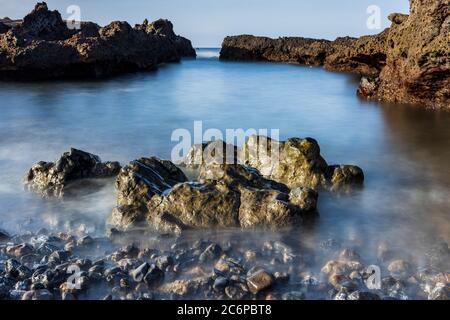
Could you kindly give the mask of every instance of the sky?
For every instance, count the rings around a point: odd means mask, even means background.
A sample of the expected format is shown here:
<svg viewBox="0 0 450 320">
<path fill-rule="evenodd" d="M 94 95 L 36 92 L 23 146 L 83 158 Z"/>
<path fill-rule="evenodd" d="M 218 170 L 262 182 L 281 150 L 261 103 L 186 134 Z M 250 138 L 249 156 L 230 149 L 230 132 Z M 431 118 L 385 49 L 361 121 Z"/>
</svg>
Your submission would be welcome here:
<svg viewBox="0 0 450 320">
<path fill-rule="evenodd" d="M 332 40 L 339 36 L 358 36 L 377 33 L 391 24 L 386 17 L 393 12 L 408 12 L 409 0 L 277 0 L 191 0 L 130 0 L 124 1 L 102 0 L 47 0 L 48 8 L 59 10 L 64 18 L 68 18 L 67 8 L 72 5 L 79 6 L 81 13 L 81 21 L 93 21 L 103 25 L 115 20 L 125 20 L 131 24 L 140 23 L 146 18 L 150 21 L 165 17 L 173 22 L 176 33 L 191 39 L 195 47 L 220 47 L 223 38 L 228 35 L 249 34 L 273 37 L 288 36 L 298 36 L 328 39 Z M 0 17 L 21 18 L 33 8 L 37 0 L 0 0 Z M 374 5 L 379 6 L 381 19 L 380 29 L 367 28 L 367 21 L 373 12 L 367 13 L 368 7 Z"/>
</svg>

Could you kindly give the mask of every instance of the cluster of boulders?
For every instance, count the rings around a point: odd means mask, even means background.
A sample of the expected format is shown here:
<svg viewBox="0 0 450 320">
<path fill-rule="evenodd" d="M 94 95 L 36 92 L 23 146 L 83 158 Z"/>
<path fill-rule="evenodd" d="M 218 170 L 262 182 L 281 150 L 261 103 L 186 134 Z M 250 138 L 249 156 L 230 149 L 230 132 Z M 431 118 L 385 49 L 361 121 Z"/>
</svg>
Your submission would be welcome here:
<svg viewBox="0 0 450 320">
<path fill-rule="evenodd" d="M 115 21 L 104 27 L 91 22 L 80 22 L 80 28 L 69 28 L 67 22 L 63 20 L 58 11 L 50 11 L 45 2 L 37 4 L 32 12 L 21 21 L 3 20 L 0 24 L 0 78 L 30 78 L 97 77 L 123 72 L 153 69 L 160 63 L 179 61 L 181 57 L 195 57 L 196 53 L 188 39 L 176 35 L 173 30 L 173 24 L 169 21 L 160 19 L 152 23 L 145 21 L 142 25 L 131 26 L 126 22 Z"/>
<path fill-rule="evenodd" d="M 226 37 L 223 43 L 220 58 L 227 60 L 254 60 L 275 61 L 313 65 L 322 65 L 329 70 L 354 72 L 363 76 L 358 94 L 367 98 L 402 103 L 420 104 L 433 108 L 450 108 L 450 6 L 448 0 L 410 0 L 411 11 L 409 15 L 395 13 L 388 16 L 392 23 L 391 27 L 376 35 L 357 38 L 344 37 L 332 41 L 301 38 L 284 38 L 274 39 L 247 35 Z"/>
<path fill-rule="evenodd" d="M 330 239 L 322 242 L 311 251 L 281 240 L 254 238 L 250 235 L 240 234 L 221 235 L 219 239 L 164 236 L 152 239 L 151 244 L 142 239 L 150 236 L 124 233 L 111 230 L 109 238 L 98 238 L 83 234 L 52 233 L 44 229 L 37 232 L 0 238 L 0 300 L 78 300 L 85 299 L 143 300 L 154 299 L 223 299 L 238 300 L 247 299 L 286 300 L 319 299 L 351 300 L 414 299 L 446 300 L 450 299 L 450 274 L 444 271 L 450 259 L 450 251 L 446 242 L 431 248 L 421 268 L 412 260 L 405 260 L 387 244 L 380 243 L 378 257 L 371 262 L 381 266 L 380 283 L 371 282 L 372 272 L 362 258 L 353 248 L 342 246 L 336 240 Z M 139 245 L 131 240 L 137 238 Z"/>
<path fill-rule="evenodd" d="M 197 172 L 198 177 L 189 182 L 184 172 L 172 162 L 154 157 L 137 159 L 122 168 L 118 162 L 102 162 L 98 156 L 75 149 L 63 154 L 59 160 L 53 163 L 40 162 L 30 169 L 25 182 L 29 189 L 37 192 L 45 197 L 52 196 L 61 197 L 83 185 L 90 179 L 116 176 L 117 204 L 111 216 L 110 223 L 123 229 L 135 229 L 143 226 L 162 233 L 180 233 L 185 229 L 222 228 L 286 228 L 297 225 L 304 220 L 315 216 L 318 197 L 317 189 L 325 188 L 336 190 L 361 185 L 364 179 L 363 171 L 357 166 L 329 166 L 320 154 L 320 149 L 316 141 L 310 138 L 303 139 L 295 138 L 280 142 L 261 136 L 251 136 L 243 147 L 239 149 L 220 140 L 193 146 L 180 165 Z M 270 152 L 263 152 L 263 146 L 270 145 Z"/>
</svg>

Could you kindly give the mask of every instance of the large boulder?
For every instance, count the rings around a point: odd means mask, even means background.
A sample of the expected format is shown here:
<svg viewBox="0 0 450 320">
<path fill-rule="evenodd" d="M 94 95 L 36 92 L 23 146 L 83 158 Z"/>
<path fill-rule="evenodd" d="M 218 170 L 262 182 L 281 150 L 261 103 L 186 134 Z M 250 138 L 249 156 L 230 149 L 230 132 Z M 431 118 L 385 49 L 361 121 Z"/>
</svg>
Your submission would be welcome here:
<svg viewBox="0 0 450 320">
<path fill-rule="evenodd" d="M 139 70 L 152 70 L 162 63 L 179 61 L 184 56 L 195 56 L 195 52 L 190 41 L 182 37 L 174 35 L 171 22 L 167 21 L 155 23 L 155 27 L 150 30 L 139 25 L 134 28 L 125 22 L 115 21 L 102 28 L 91 22 L 82 22 L 79 29 L 69 29 L 57 11 L 50 11 L 45 3 L 38 3 L 33 11 L 19 23 L 4 23 L 0 27 L 3 31 L 0 32 L 0 78 L 24 78 L 28 79 L 98 77 Z"/>
<path fill-rule="evenodd" d="M 247 165 L 258 169 L 266 178 L 286 184 L 289 188 L 308 187 L 316 189 L 320 187 L 335 190 L 345 186 L 359 185 L 363 183 L 364 179 L 363 171 L 359 167 L 350 165 L 329 166 L 320 153 L 320 148 L 316 140 L 309 138 L 292 138 L 285 141 L 277 141 L 267 137 L 253 135 L 249 138 L 244 145 L 240 153 L 240 160 Z"/>
<path fill-rule="evenodd" d="M 292 203 L 290 197 L 290 190 L 284 185 L 265 179 L 254 168 L 248 168 L 238 164 L 210 164 L 201 166 L 199 180 L 194 182 L 187 182 L 183 173 L 169 161 L 165 161 L 154 158 L 133 161 L 121 170 L 116 183 L 117 193 L 117 206 L 113 211 L 110 221 L 112 224 L 124 229 L 143 227 L 148 227 L 159 232 L 179 233 L 184 230 L 194 228 L 198 229 L 215 227 L 222 228 L 236 227 L 247 228 L 280 228 L 293 226 L 316 209 L 317 194 L 312 190 L 303 194 L 303 199 L 292 193 Z"/>
<path fill-rule="evenodd" d="M 83 179 L 102 178 L 112 177 L 118 174 L 120 169 L 120 164 L 117 162 L 102 162 L 98 156 L 79 150 L 72 148 L 69 152 L 65 152 L 56 162 L 46 162 L 42 161 L 34 165 L 29 171 L 25 179 L 25 184 L 29 190 L 33 191 L 39 194 L 43 197 L 49 197 L 51 196 L 60 197 L 64 196 L 73 184 L 78 181 Z"/>
</svg>

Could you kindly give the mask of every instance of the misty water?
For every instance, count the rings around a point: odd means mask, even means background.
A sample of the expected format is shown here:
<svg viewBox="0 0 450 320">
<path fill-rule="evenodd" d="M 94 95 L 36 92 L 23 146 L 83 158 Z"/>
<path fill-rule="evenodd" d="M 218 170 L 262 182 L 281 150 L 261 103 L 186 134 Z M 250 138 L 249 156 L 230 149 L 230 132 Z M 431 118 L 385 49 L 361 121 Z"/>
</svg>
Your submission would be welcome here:
<svg viewBox="0 0 450 320">
<path fill-rule="evenodd" d="M 420 266 L 429 247 L 436 243 L 450 240 L 450 113 L 425 110 L 419 107 L 383 104 L 361 100 L 355 95 L 358 78 L 348 74 L 327 72 L 321 68 L 272 63 L 254 63 L 220 62 L 217 49 L 201 49 L 198 58 L 161 66 L 158 71 L 132 74 L 97 81 L 59 81 L 24 83 L 20 82 L 0 83 L 0 228 L 14 234 L 46 228 L 57 231 L 75 231 L 104 236 L 106 228 L 105 223 L 115 203 L 114 180 L 98 181 L 101 185 L 97 192 L 66 200 L 45 200 L 23 189 L 22 180 L 28 169 L 39 160 L 53 161 L 72 146 L 99 155 L 104 162 L 116 160 L 124 164 L 141 156 L 156 156 L 169 159 L 176 142 L 171 141 L 172 131 L 181 127 L 193 131 L 194 121 L 202 120 L 204 129 L 280 129 L 280 138 L 299 137 L 313 137 L 319 142 L 322 154 L 329 164 L 356 164 L 366 172 L 363 189 L 347 194 L 320 192 L 319 217 L 311 223 L 285 233 L 225 231 L 215 231 L 209 236 L 221 239 L 244 239 L 243 244 L 261 243 L 266 239 L 278 239 L 314 252 L 320 250 L 320 243 L 330 239 L 356 249 L 368 262 L 375 262 L 376 246 L 384 240 L 404 257 Z M 192 233 L 195 239 L 206 235 Z"/>
</svg>

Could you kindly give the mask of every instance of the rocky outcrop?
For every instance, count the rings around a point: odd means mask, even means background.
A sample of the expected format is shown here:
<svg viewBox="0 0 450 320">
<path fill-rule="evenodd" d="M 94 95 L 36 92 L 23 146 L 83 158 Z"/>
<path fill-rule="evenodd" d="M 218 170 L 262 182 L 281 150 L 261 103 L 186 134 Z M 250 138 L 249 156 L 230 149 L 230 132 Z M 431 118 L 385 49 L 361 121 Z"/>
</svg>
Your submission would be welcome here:
<svg viewBox="0 0 450 320">
<path fill-rule="evenodd" d="M 330 41 L 324 40 L 318 40 L 303 38 L 285 38 L 273 39 L 265 37 L 257 37 L 249 35 L 236 36 L 226 37 L 223 43 L 220 58 L 226 60 L 254 60 L 273 61 L 304 64 L 311 65 L 322 65 L 326 57 L 332 48 Z"/>
<path fill-rule="evenodd" d="M 411 0 L 410 16 L 395 14 L 390 16 L 392 24 L 387 37 L 386 53 L 387 57 L 386 66 L 382 70 L 378 77 L 372 80 L 373 85 L 377 88 L 368 94 L 360 93 L 370 98 L 386 100 L 387 101 L 426 105 L 433 108 L 450 108 L 450 2 L 446 0 Z"/>
<path fill-rule="evenodd" d="M 25 184 L 29 190 L 33 191 L 39 194 L 43 197 L 61 197 L 70 193 L 70 187 L 76 182 L 85 179 L 113 177 L 119 173 L 120 165 L 118 162 L 107 162 L 103 163 L 98 156 L 79 150 L 73 148 L 68 152 L 64 153 L 56 162 L 46 162 L 42 161 L 34 165 L 29 171 L 25 179 Z"/>
<path fill-rule="evenodd" d="M 272 61 L 319 66 L 324 65 L 327 70 L 356 72 L 363 75 L 377 75 L 385 63 L 386 58 L 383 45 L 386 37 L 386 32 L 376 36 L 368 36 L 357 39 L 348 37 L 343 38 L 339 38 L 334 41 L 309 39 L 310 38 L 290 37 L 275 39 L 264 37 L 257 37 L 249 35 L 226 37 L 223 43 L 220 58 L 224 60 Z"/>
<path fill-rule="evenodd" d="M 267 137 L 257 136 L 251 136 L 244 145 L 240 153 L 240 158 L 243 163 L 259 170 L 265 177 L 285 184 L 291 188 L 304 187 L 308 187 L 316 189 L 320 187 L 333 190 L 338 190 L 344 188 L 362 184 L 364 180 L 364 175 L 362 169 L 356 166 L 350 165 L 335 165 L 329 166 L 320 153 L 320 148 L 316 140 L 309 138 L 292 138 L 285 141 L 276 141 Z"/>
<path fill-rule="evenodd" d="M 316 211 L 317 193 L 312 190 L 304 189 L 291 191 L 285 185 L 263 178 L 255 169 L 236 164 L 211 164 L 202 166 L 199 181 L 189 182 L 183 172 L 170 162 L 154 158 L 144 158 L 132 162 L 121 170 L 116 182 L 117 195 L 117 206 L 113 211 L 110 221 L 112 224 L 124 229 L 140 227 L 149 227 L 159 232 L 179 233 L 186 229 L 218 227 L 265 228 L 280 228 L 292 226 L 301 221 L 308 213 Z"/>
<path fill-rule="evenodd" d="M 364 76 L 357 94 L 363 97 L 391 102 L 416 104 L 434 108 L 450 108 L 450 5 L 448 0 L 410 0 L 410 15 L 396 13 L 389 16 L 392 23 L 391 27 L 376 35 L 357 38 L 344 37 L 332 41 L 301 38 L 284 38 L 274 39 L 246 35 L 224 38 L 220 59 L 233 60 L 253 60 L 274 61 L 314 65 L 323 65 L 327 70 L 353 72 Z"/>
<path fill-rule="evenodd" d="M 146 22 L 133 28 L 128 23 L 116 21 L 102 28 L 92 22 L 83 22 L 80 29 L 69 29 L 57 11 L 50 11 L 45 3 L 38 3 L 33 11 L 24 18 L 22 22 L 11 26 L 4 24 L 0 26 L 4 30 L 0 34 L 0 78 L 32 78 L 95 77 L 106 76 L 123 72 L 154 69 L 158 64 L 166 62 L 174 62 L 185 56 L 195 56 L 195 52 L 189 40 L 174 34 L 172 24 L 166 20 L 159 20 L 152 24 Z"/>
</svg>

